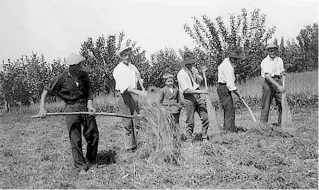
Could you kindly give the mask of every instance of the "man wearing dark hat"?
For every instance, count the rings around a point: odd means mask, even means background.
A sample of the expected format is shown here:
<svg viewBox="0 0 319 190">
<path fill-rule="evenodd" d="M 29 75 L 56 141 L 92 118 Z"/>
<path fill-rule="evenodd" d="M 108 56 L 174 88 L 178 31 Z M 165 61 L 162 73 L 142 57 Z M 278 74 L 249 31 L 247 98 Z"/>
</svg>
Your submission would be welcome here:
<svg viewBox="0 0 319 190">
<path fill-rule="evenodd" d="M 267 45 L 266 50 L 268 51 L 268 55 L 261 63 L 261 76 L 265 79 L 263 84 L 262 87 L 262 102 L 261 119 L 260 119 L 262 123 L 266 123 L 268 122 L 270 106 L 271 103 L 273 98 L 275 98 L 276 105 L 278 106 L 278 126 L 282 125 L 281 124 L 282 107 L 281 102 L 282 93 L 284 92 L 284 89 L 282 85 L 282 76 L 285 75 L 283 63 L 282 59 L 280 57 L 276 56 L 276 51 L 278 48 L 276 44 L 269 44 L 271 45 Z"/>
<path fill-rule="evenodd" d="M 134 113 L 139 113 L 139 108 L 137 100 L 138 96 L 146 97 L 146 93 L 143 91 L 137 89 L 138 83 L 142 86 L 141 82 L 140 74 L 137 68 L 131 63 L 132 55 L 132 48 L 125 48 L 120 51 L 119 55 L 121 58 L 121 62 L 114 68 L 113 74 L 116 84 L 115 90 L 117 90 L 121 95 L 121 97 L 118 97 L 118 104 L 122 113 L 126 115 L 134 115 Z M 123 123 L 125 130 L 125 147 L 127 151 L 132 152 L 136 151 L 135 131 L 133 121 L 129 119 L 123 119 Z"/>
<path fill-rule="evenodd" d="M 47 94 L 49 93 L 57 96 L 63 100 L 66 104 L 65 109 L 66 112 L 85 112 L 87 111 L 92 112 L 92 115 L 66 115 L 66 122 L 69 134 L 69 138 L 71 143 L 72 152 L 75 168 L 78 172 L 87 171 L 91 165 L 92 166 L 97 164 L 97 158 L 99 135 L 97 124 L 94 116 L 95 110 L 92 105 L 93 95 L 91 88 L 91 84 L 87 73 L 80 68 L 85 59 L 80 54 L 71 54 L 66 60 L 66 65 L 68 66 L 68 70 L 58 75 L 51 81 L 49 85 L 45 87 L 41 97 L 39 116 L 43 119 L 46 115 L 45 104 Z M 83 135 L 87 142 L 87 150 L 86 157 L 83 156 L 82 148 L 81 125 L 83 125 Z"/>
<path fill-rule="evenodd" d="M 218 95 L 224 111 L 224 125 L 223 127 L 226 132 L 237 132 L 244 129 L 236 127 L 235 126 L 235 109 L 233 103 L 232 92 L 236 94 L 237 95 L 239 99 L 243 99 L 241 94 L 235 85 L 235 79 L 234 68 L 242 57 L 240 54 L 240 50 L 236 49 L 234 49 L 228 52 L 228 58 L 225 58 L 222 63 L 218 66 L 218 82 L 219 84 L 217 90 Z"/>
<path fill-rule="evenodd" d="M 187 115 L 187 119 L 186 121 L 187 125 L 186 132 L 186 136 L 187 140 L 191 140 L 193 138 L 194 126 L 194 113 L 197 112 L 201 118 L 202 126 L 202 138 L 205 142 L 208 139 L 207 132 L 209 124 L 206 105 L 206 101 L 201 96 L 201 94 L 206 94 L 209 92 L 206 90 L 199 90 L 199 82 L 203 79 L 199 75 L 197 69 L 193 66 L 197 61 L 194 55 L 190 52 L 185 52 L 182 63 L 182 69 L 178 73 L 177 77 L 178 79 L 179 89 L 181 93 L 184 97 L 184 104 L 186 109 Z"/>
</svg>

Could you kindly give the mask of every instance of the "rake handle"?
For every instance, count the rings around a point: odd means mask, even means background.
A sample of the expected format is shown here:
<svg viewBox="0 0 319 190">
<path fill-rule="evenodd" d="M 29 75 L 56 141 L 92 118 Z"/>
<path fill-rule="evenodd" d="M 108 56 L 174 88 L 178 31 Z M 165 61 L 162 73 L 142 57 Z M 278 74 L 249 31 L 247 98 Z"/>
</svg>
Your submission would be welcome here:
<svg viewBox="0 0 319 190">
<path fill-rule="evenodd" d="M 92 112 L 61 112 L 59 113 L 47 113 L 46 116 L 51 116 L 68 115 L 92 115 Z M 124 118 L 128 118 L 132 119 L 136 117 L 135 116 L 127 115 L 120 114 L 114 113 L 98 112 L 100 113 L 94 113 L 94 115 L 105 116 L 119 117 Z M 38 115 L 35 115 L 31 116 L 31 118 L 40 118 L 40 116 Z"/>
<path fill-rule="evenodd" d="M 250 113 L 255 123 L 257 123 L 257 121 L 252 111 L 248 105 L 245 101 L 246 100 L 242 99 L 243 102 L 245 106 L 246 106 Z"/>
</svg>

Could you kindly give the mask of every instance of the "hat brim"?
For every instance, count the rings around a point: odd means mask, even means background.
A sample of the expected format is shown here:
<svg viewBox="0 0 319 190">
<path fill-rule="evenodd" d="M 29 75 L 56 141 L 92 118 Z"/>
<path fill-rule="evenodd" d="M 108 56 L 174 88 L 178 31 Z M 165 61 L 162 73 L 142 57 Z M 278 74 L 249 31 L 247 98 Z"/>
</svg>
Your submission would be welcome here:
<svg viewBox="0 0 319 190">
<path fill-rule="evenodd" d="M 131 54 L 132 52 L 132 48 L 129 47 L 123 50 L 119 53 L 119 56 L 122 57 L 128 54 Z"/>
<path fill-rule="evenodd" d="M 228 56 L 234 58 L 239 59 L 243 59 L 245 57 L 242 55 L 230 55 Z"/>
<path fill-rule="evenodd" d="M 185 65 L 188 64 L 195 64 L 197 61 L 197 59 L 192 59 L 188 60 L 184 60 L 180 63 Z"/>
<path fill-rule="evenodd" d="M 274 46 L 269 46 L 271 47 L 266 47 L 266 50 L 274 49 L 278 49 L 278 47 Z"/>
<path fill-rule="evenodd" d="M 81 56 L 74 56 L 70 58 L 67 60 L 66 59 L 66 64 L 67 66 L 76 65 L 85 60 L 85 58 Z"/>
</svg>

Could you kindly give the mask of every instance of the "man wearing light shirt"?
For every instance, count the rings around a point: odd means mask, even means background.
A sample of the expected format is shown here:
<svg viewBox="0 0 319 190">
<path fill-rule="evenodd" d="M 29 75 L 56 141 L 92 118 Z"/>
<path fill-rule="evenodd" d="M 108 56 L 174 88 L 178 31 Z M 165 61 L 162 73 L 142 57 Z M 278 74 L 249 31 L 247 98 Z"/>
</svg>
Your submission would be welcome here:
<svg viewBox="0 0 319 190">
<path fill-rule="evenodd" d="M 273 98 L 275 98 L 276 105 L 278 106 L 278 126 L 282 125 L 281 124 L 282 107 L 281 102 L 282 93 L 284 92 L 284 89 L 282 85 L 282 81 L 281 79 L 284 74 L 284 69 L 283 62 L 281 58 L 276 56 L 277 45 L 273 44 L 269 44 L 266 48 L 268 52 L 268 56 L 261 62 L 261 76 L 266 79 L 265 80 L 262 86 L 263 91 L 262 98 L 261 122 L 266 123 L 268 122 L 270 106 L 271 103 Z"/>
<path fill-rule="evenodd" d="M 137 68 L 131 63 L 132 49 L 130 48 L 124 48 L 119 54 L 122 60 L 114 69 L 113 74 L 116 83 L 115 90 L 119 91 L 121 95 L 118 99 L 118 104 L 122 114 L 129 115 L 134 115 L 134 113 L 139 113 L 139 108 L 136 96 L 141 96 L 145 97 L 146 93 L 143 91 L 137 89 L 138 82 L 141 80 L 139 72 Z M 130 152 L 134 152 L 136 148 L 135 135 L 133 121 L 128 119 L 124 119 L 123 123 L 125 130 L 125 146 L 126 150 Z"/>
<path fill-rule="evenodd" d="M 241 94 L 235 85 L 235 81 L 234 68 L 238 63 L 242 56 L 240 55 L 240 51 L 236 49 L 229 51 L 229 53 L 228 58 L 225 58 L 222 63 L 218 66 L 218 82 L 219 84 L 217 90 L 218 95 L 224 111 L 224 126 L 223 126 L 227 133 L 228 132 L 237 132 L 245 129 L 235 127 L 235 109 L 233 103 L 233 99 L 231 94 L 232 92 L 236 94 L 237 95 L 239 99 L 243 99 Z"/>
<path fill-rule="evenodd" d="M 184 54 L 184 58 L 182 62 L 183 66 L 179 72 L 177 76 L 179 87 L 180 92 L 184 97 L 184 103 L 187 114 L 187 118 L 186 123 L 187 123 L 186 136 L 187 140 L 191 140 L 193 138 L 194 126 L 194 113 L 197 112 L 201 118 L 202 126 L 202 140 L 207 140 L 207 132 L 209 124 L 206 105 L 206 101 L 199 95 L 203 94 L 207 94 L 209 92 L 206 90 L 199 90 L 199 82 L 203 79 L 198 73 L 197 69 L 193 66 L 196 62 L 195 56 L 191 52 L 187 52 Z"/>
</svg>

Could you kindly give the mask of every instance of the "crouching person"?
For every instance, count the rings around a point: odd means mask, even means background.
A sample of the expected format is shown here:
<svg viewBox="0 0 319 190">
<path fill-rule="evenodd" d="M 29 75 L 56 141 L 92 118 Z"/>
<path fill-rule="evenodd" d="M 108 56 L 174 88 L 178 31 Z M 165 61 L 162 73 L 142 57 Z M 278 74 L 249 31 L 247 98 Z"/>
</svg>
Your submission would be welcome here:
<svg viewBox="0 0 319 190">
<path fill-rule="evenodd" d="M 92 115 L 66 115 L 66 123 L 69 134 L 69 138 L 71 143 L 72 154 L 75 168 L 75 170 L 82 173 L 88 170 L 89 167 L 97 164 L 97 158 L 99 135 L 97 124 L 94 116 L 95 110 L 92 105 L 93 95 L 91 88 L 91 84 L 87 73 L 81 69 L 81 65 L 85 58 L 80 55 L 76 54 L 71 54 L 66 60 L 66 65 L 68 66 L 68 70 L 58 75 L 51 81 L 49 85 L 45 87 L 41 97 L 39 116 L 43 119 L 47 113 L 45 107 L 45 103 L 47 94 L 53 94 L 59 97 L 66 103 L 65 110 L 67 112 L 92 112 Z M 87 142 L 87 152 L 84 158 L 82 150 L 81 124 L 83 127 L 83 135 Z"/>
</svg>

